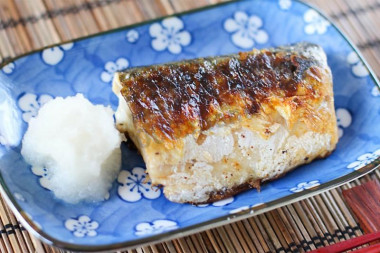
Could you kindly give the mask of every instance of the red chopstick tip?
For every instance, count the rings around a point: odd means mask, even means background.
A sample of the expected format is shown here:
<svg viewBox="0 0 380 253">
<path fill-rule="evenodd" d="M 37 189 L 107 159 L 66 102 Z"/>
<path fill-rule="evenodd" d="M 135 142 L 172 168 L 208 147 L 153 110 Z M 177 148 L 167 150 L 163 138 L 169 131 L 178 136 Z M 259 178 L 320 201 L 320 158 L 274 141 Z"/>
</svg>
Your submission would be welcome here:
<svg viewBox="0 0 380 253">
<path fill-rule="evenodd" d="M 311 251 L 313 253 L 334 253 L 343 252 L 357 247 L 377 240 L 380 239 L 380 231 L 379 231 L 372 233 L 353 238 L 349 240 L 338 243 L 322 248 L 321 248 Z M 376 244 L 362 249 L 365 251 L 355 251 L 356 252 L 361 252 L 380 253 L 380 244 Z M 367 249 L 372 251 L 366 251 L 364 249 Z"/>
</svg>

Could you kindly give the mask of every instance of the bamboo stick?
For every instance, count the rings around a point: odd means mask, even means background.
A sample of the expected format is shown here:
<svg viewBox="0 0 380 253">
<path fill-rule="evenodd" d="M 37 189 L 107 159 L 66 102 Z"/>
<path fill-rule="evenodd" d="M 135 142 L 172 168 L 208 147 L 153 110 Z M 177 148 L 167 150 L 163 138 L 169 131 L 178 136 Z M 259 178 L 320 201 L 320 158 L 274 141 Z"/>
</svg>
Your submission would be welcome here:
<svg viewBox="0 0 380 253">
<path fill-rule="evenodd" d="M 6 227 L 7 224 L 12 224 L 11 222 L 10 215 L 14 215 L 9 213 L 8 212 L 7 207 L 3 199 L 1 197 L 0 202 L 0 215 L 2 223 L 0 223 L 1 230 L 5 230 L 6 232 L 8 229 Z M 15 239 L 15 234 L 4 233 L 3 235 L 5 235 L 2 237 L 7 237 L 8 241 L 7 245 L 7 249 L 10 249 L 15 252 L 21 252 L 21 249 L 16 238 Z"/>
<path fill-rule="evenodd" d="M 258 238 L 254 231 L 250 225 L 248 220 L 242 220 L 241 223 L 242 223 L 244 227 L 247 232 L 246 236 L 250 236 L 248 237 L 251 238 L 253 244 L 255 249 L 258 253 L 262 253 L 266 252 L 264 251 Z"/>
<path fill-rule="evenodd" d="M 293 239 L 294 244 L 299 246 L 297 248 L 302 247 L 301 243 L 304 239 L 302 235 L 299 231 L 297 226 L 295 222 L 291 216 L 287 208 L 285 207 L 283 207 L 278 209 L 279 214 L 282 220 L 286 221 L 285 224 L 285 225 L 287 228 Z M 304 252 L 304 250 L 303 248 L 299 248 L 300 252 Z"/>
<path fill-rule="evenodd" d="M 219 248 L 220 248 L 221 252 L 223 252 L 227 251 L 226 247 L 225 247 L 221 238 L 217 230 L 218 229 L 212 229 L 211 232 L 214 238 L 215 238 Z"/>
<path fill-rule="evenodd" d="M 261 224 L 258 225 L 258 221 L 257 217 L 252 217 L 254 218 L 249 218 L 248 221 L 254 232 L 257 236 L 260 243 L 260 245 L 264 251 L 264 252 L 268 252 L 271 250 L 267 243 L 266 238 L 265 231 L 260 229 L 262 228 Z M 272 248 L 273 250 L 273 247 Z"/>
</svg>

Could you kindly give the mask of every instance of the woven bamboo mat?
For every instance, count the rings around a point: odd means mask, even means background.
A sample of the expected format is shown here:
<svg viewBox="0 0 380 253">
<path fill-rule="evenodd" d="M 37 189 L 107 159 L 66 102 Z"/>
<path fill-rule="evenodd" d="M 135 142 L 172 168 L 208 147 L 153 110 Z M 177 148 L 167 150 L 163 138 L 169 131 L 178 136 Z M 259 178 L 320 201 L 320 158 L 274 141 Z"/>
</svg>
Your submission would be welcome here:
<svg viewBox="0 0 380 253">
<path fill-rule="evenodd" d="M 127 252 L 303 252 L 361 235 L 363 231 L 341 195 L 342 190 L 361 184 L 370 180 L 380 180 L 380 171 L 379 170 L 338 188 L 290 205 L 241 221 L 174 240 L 130 250 Z M 219 2 L 224 0 L 74 0 L 0 0 L 0 61 L 51 44 L 138 22 Z M 377 75 L 380 74 L 380 0 L 309 0 L 308 2 L 318 7 L 331 17 L 359 48 Z M 62 251 L 43 244 L 29 234 L 18 221 L 0 197 L 0 252 L 60 252 Z"/>
</svg>

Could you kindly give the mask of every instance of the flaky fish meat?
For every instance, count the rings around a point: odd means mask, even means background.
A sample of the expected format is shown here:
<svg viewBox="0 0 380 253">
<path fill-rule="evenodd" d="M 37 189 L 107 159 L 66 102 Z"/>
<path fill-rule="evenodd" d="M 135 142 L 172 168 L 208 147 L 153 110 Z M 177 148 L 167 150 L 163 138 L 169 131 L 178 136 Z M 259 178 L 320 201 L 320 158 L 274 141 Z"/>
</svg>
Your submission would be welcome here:
<svg viewBox="0 0 380 253">
<path fill-rule="evenodd" d="M 245 52 L 233 55 L 204 58 L 151 66 L 133 68 L 114 74 L 113 90 L 119 99 L 119 105 L 115 115 L 117 127 L 121 132 L 126 133 L 140 151 L 146 164 L 146 170 L 154 185 L 162 185 L 165 196 L 173 202 L 198 204 L 220 200 L 251 188 L 259 188 L 262 182 L 275 179 L 298 166 L 329 155 L 335 148 L 338 138 L 334 104 L 332 76 L 324 51 L 320 46 L 308 43 L 300 43 L 289 46 Z"/>
</svg>

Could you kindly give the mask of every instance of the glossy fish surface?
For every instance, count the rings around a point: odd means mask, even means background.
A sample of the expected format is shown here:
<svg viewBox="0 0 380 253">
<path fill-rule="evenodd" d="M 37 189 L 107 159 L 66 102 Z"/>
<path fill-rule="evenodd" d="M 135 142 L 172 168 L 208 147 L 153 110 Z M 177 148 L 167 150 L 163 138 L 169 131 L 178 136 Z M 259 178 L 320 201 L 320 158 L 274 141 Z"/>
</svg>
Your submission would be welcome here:
<svg viewBox="0 0 380 253">
<path fill-rule="evenodd" d="M 271 49 L 254 50 L 233 55 L 195 59 L 180 62 L 129 69 L 124 72 L 116 73 L 112 89 L 119 98 L 119 107 L 116 113 L 117 126 L 120 131 L 128 134 L 142 154 L 150 177 L 153 184 L 163 185 L 165 196 L 170 200 L 176 202 L 204 203 L 225 198 L 249 188 L 258 188 L 262 181 L 271 180 L 302 164 L 311 162 L 315 158 L 324 157 L 333 151 L 338 140 L 332 88 L 332 78 L 323 49 L 317 45 L 305 43 Z"/>
</svg>

